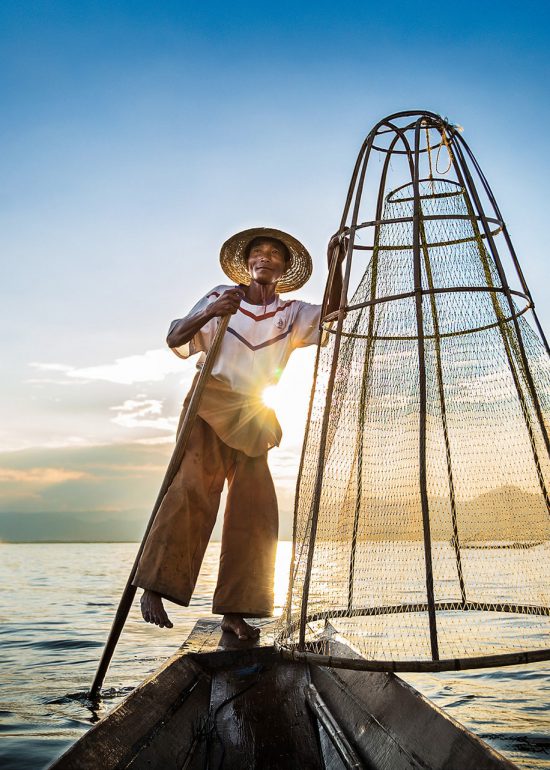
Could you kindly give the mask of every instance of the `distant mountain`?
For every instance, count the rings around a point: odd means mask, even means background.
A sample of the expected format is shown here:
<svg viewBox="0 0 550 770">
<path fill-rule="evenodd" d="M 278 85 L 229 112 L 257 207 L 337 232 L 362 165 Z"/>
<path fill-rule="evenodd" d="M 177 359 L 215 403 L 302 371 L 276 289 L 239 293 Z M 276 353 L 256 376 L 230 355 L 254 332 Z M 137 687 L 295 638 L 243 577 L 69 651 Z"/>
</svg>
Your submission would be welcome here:
<svg viewBox="0 0 550 770">
<path fill-rule="evenodd" d="M 107 513 L 103 511 L 73 512 L 0 512 L 0 541 L 9 542 L 128 542 L 141 540 L 149 517 L 149 510 L 142 508 Z M 549 538 L 549 519 L 541 495 L 526 492 L 514 486 L 507 486 L 482 494 L 475 498 L 457 501 L 459 536 L 462 544 L 482 542 L 509 541 L 519 543 L 545 540 Z M 412 499 L 396 505 L 395 501 L 372 497 L 363 507 L 358 534 L 360 540 L 421 540 L 423 536 L 420 502 Z M 451 510 L 448 498 L 434 497 L 430 502 L 432 540 L 450 540 L 452 533 Z M 328 526 L 327 531 L 338 531 L 340 540 L 347 541 L 351 538 L 352 516 L 348 513 L 345 517 L 336 515 L 336 521 Z M 292 513 L 286 499 L 281 511 L 280 538 L 292 538 Z M 224 502 L 223 498 L 214 535 L 215 540 L 220 537 Z"/>
<path fill-rule="evenodd" d="M 119 542 L 141 542 L 150 514 L 137 510 L 111 514 L 108 518 L 104 512 L 52 513 L 0 513 L 0 542 Z M 281 523 L 279 535 L 280 539 L 292 539 L 292 525 L 288 516 Z M 223 503 L 213 535 L 214 539 L 220 539 L 223 517 Z"/>
<path fill-rule="evenodd" d="M 167 444 L 155 445 L 126 444 L 116 445 L 26 450 L 0 453 L 0 541 L 17 542 L 43 542 L 48 541 L 79 542 L 84 541 L 95 542 L 140 541 L 147 523 L 173 448 Z M 282 539 L 292 537 L 293 483 L 292 488 L 278 487 L 280 515 L 280 535 Z M 220 539 L 225 499 L 224 493 L 213 538 Z"/>
<path fill-rule="evenodd" d="M 547 540 L 550 536 L 548 512 L 541 494 L 530 493 L 510 484 L 490 491 L 473 498 L 457 499 L 456 503 L 459 537 L 462 545 L 472 542 L 490 542 L 501 541 L 519 543 Z M 410 498 L 395 502 L 394 498 L 371 497 L 363 504 L 359 523 L 358 538 L 362 540 L 423 540 L 423 529 L 420 499 Z M 429 501 L 431 540 L 450 540 L 453 534 L 450 498 L 432 496 Z M 353 524 L 353 509 L 348 502 L 345 514 L 334 513 L 336 521 L 333 525 L 328 523 L 329 515 L 322 517 L 327 524 L 321 523 L 320 531 L 338 531 L 340 541 L 350 540 Z"/>
<path fill-rule="evenodd" d="M 0 513 L 0 541 L 7 542 L 127 542 L 140 541 L 143 535 L 148 517 L 139 511 L 129 511 L 107 518 L 104 512 L 86 512 L 77 514 L 63 513 Z"/>
</svg>

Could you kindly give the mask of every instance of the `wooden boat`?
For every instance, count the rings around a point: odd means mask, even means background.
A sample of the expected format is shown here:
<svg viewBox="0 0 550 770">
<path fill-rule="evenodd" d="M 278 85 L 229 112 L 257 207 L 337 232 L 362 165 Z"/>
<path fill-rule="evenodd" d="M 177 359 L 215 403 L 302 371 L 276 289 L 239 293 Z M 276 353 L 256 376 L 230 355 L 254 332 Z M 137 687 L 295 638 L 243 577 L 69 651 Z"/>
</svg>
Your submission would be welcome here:
<svg viewBox="0 0 550 770">
<path fill-rule="evenodd" d="M 338 670 L 284 660 L 273 646 L 268 626 L 264 626 L 261 642 L 240 642 L 232 635 L 224 635 L 214 621 L 199 621 L 185 644 L 122 703 L 87 732 L 51 768 L 58 770 L 140 770 L 155 768 L 159 770 L 247 769 L 268 770 L 341 770 L 345 768 L 368 768 L 372 770 L 444 770 L 511 770 L 516 767 L 394 674 Z"/>
</svg>

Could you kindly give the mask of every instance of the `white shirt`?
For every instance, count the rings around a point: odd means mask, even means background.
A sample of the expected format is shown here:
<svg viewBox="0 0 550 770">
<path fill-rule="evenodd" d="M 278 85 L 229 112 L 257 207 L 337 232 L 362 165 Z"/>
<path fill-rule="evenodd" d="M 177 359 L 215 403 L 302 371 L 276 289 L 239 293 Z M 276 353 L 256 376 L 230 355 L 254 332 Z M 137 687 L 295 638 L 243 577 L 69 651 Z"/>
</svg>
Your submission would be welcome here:
<svg viewBox="0 0 550 770">
<path fill-rule="evenodd" d="M 212 376 L 228 385 L 233 391 L 246 395 L 258 395 L 269 385 L 275 384 L 280 377 L 293 350 L 300 347 L 317 344 L 320 334 L 319 330 L 321 306 L 295 300 L 284 300 L 278 295 L 266 306 L 259 306 L 243 300 L 237 312 L 232 316 L 219 353 L 212 372 Z M 184 359 L 200 351 L 202 355 L 197 365 L 199 369 L 215 336 L 219 318 L 214 317 L 197 332 L 189 343 L 171 350 Z M 198 302 L 190 311 L 190 315 L 200 312 L 231 286 L 220 285 L 216 287 Z M 174 321 L 171 328 L 178 322 Z"/>
</svg>

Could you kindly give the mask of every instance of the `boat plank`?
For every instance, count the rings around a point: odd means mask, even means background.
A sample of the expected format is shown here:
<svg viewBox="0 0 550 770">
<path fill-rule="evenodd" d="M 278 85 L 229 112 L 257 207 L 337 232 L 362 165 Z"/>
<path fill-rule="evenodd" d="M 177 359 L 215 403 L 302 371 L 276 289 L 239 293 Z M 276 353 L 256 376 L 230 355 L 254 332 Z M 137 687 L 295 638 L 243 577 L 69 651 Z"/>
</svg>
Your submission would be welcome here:
<svg viewBox="0 0 550 770">
<path fill-rule="evenodd" d="M 216 718 L 216 731 L 210 743 L 209 759 L 212 767 L 220 766 L 223 758 L 223 770 L 241 770 L 245 767 L 267 770 L 321 770 L 323 766 L 314 721 L 306 706 L 304 690 L 309 681 L 307 666 L 284 663 L 274 653 L 269 662 L 261 655 L 261 662 L 231 670 L 217 670 L 213 675 L 211 702 L 211 712 Z"/>
<path fill-rule="evenodd" d="M 499 754 L 394 674 L 388 673 L 347 671 L 311 666 L 312 681 L 318 688 L 337 721 L 342 725 L 347 736 L 368 766 L 381 770 L 462 770 L 469 767 L 479 770 L 517 770 L 516 766 Z"/>
<path fill-rule="evenodd" d="M 58 770 L 120 770 L 131 766 L 133 770 L 151 766 L 166 767 L 162 762 L 155 765 L 145 764 L 150 746 L 163 747 L 162 754 L 185 754 L 192 741 L 196 722 L 195 715 L 208 712 L 211 680 L 191 659 L 178 653 L 159 670 L 131 693 L 116 709 L 95 725 L 59 759 L 51 766 Z"/>
</svg>

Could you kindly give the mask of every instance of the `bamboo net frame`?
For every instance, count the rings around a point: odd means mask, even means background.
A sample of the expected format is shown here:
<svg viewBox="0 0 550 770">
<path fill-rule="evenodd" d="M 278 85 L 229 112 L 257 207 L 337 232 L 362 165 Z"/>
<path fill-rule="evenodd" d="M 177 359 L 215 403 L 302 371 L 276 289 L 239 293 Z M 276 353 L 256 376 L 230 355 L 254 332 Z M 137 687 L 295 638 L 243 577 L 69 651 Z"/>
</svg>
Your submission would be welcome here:
<svg viewBox="0 0 550 770">
<path fill-rule="evenodd" d="M 340 224 L 325 299 L 335 272 L 339 248 L 346 249 L 344 283 L 339 310 L 322 320 L 328 343 L 319 344 L 296 495 L 293 554 L 287 604 L 279 626 L 277 644 L 286 657 L 335 666 L 379 670 L 439 670 L 509 664 L 550 658 L 548 570 L 550 559 L 550 445 L 547 426 L 550 409 L 550 361 L 548 345 L 505 224 L 490 187 L 459 129 L 432 112 L 401 112 L 381 120 L 365 139 L 354 169 Z M 329 656 L 328 639 L 342 635 L 359 656 L 345 661 Z M 511 288 L 506 272 L 513 274 L 518 288 Z"/>
</svg>

